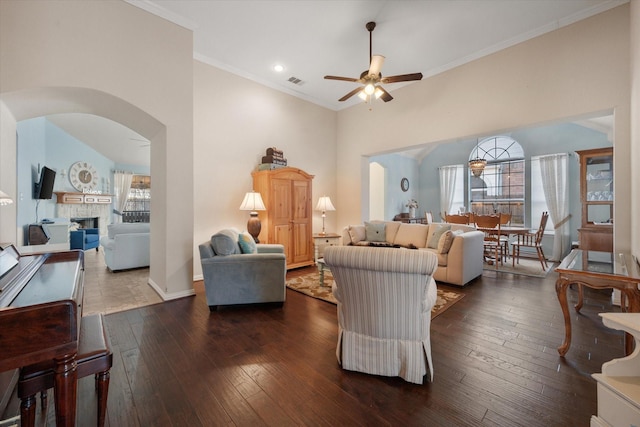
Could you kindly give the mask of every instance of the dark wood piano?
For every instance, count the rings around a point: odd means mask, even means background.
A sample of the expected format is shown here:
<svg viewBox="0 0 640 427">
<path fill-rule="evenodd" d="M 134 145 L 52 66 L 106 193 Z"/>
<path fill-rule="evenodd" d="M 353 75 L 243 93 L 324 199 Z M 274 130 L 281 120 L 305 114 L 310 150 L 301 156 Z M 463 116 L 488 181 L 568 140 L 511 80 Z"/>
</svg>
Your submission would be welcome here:
<svg viewBox="0 0 640 427">
<path fill-rule="evenodd" d="M 22 367 L 48 360 L 55 360 L 55 400 L 56 422 L 57 426 L 75 426 L 77 377 L 76 368 L 76 359 L 78 344 L 78 333 L 82 312 L 84 272 L 84 253 L 80 251 L 55 252 L 21 256 L 13 245 L 0 248 L 0 372 L 5 373 L 5 377 L 13 377 L 6 373 Z M 0 390 L 0 397 L 6 391 Z M 0 407 L 0 415 L 5 409 Z"/>
</svg>

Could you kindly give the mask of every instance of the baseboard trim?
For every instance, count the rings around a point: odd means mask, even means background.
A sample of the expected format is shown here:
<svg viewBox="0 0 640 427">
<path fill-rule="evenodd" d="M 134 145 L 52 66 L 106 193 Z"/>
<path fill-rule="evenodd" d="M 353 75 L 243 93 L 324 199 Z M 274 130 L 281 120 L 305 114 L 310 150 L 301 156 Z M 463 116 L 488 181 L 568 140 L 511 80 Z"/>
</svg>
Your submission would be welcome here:
<svg viewBox="0 0 640 427">
<path fill-rule="evenodd" d="M 195 295 L 195 290 L 193 289 L 172 293 L 169 294 L 165 292 L 149 277 L 148 283 L 157 294 L 161 297 L 163 301 L 168 301 Z"/>
</svg>

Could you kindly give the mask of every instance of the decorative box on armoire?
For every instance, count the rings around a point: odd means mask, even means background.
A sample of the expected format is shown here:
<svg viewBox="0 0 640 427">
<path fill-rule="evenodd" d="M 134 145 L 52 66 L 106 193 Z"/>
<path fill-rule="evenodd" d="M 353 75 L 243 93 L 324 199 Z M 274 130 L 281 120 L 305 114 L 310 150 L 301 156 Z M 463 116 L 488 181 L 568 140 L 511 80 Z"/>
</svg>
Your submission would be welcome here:
<svg viewBox="0 0 640 427">
<path fill-rule="evenodd" d="M 272 170 L 259 170 L 252 173 L 254 190 L 260 193 L 267 210 L 258 212 L 262 227 L 259 239 L 261 243 L 278 243 L 284 245 L 286 257 L 287 269 L 300 267 L 314 264 L 314 260 L 312 232 L 312 211 L 311 204 L 313 176 L 297 168 L 289 167 L 284 167 Z"/>
</svg>

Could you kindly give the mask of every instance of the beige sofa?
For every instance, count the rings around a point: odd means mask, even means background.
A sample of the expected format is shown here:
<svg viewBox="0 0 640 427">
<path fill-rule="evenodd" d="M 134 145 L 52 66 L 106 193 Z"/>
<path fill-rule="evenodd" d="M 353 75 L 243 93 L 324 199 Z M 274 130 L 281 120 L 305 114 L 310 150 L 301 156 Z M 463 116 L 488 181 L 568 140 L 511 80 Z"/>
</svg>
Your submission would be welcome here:
<svg viewBox="0 0 640 427">
<path fill-rule="evenodd" d="M 463 286 L 483 273 L 483 246 L 484 234 L 471 226 L 459 224 L 434 223 L 429 225 L 423 224 L 412 224 L 390 221 L 371 221 L 361 225 L 351 225 L 343 228 L 342 239 L 344 245 L 365 246 L 391 246 L 396 247 L 400 250 L 413 249 L 430 251 L 438 256 L 438 267 L 433 276 L 437 281 L 459 286 Z"/>
</svg>

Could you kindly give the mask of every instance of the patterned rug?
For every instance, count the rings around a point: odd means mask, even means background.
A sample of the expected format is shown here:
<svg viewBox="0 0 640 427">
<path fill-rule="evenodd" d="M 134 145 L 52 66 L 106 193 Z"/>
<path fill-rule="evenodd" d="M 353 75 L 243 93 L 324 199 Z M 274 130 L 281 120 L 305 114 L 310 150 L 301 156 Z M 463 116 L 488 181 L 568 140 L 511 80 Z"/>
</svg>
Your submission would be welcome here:
<svg viewBox="0 0 640 427">
<path fill-rule="evenodd" d="M 503 265 L 499 265 L 497 271 L 519 275 L 545 278 L 550 271 L 552 271 L 555 265 L 553 262 L 547 261 L 549 268 L 543 271 L 540 261 L 536 258 L 535 259 L 529 258 L 520 258 L 520 262 L 512 266 L 512 260 L 510 256 Z M 490 265 L 485 262 L 483 268 L 485 272 L 496 271 L 495 265 Z"/>
<path fill-rule="evenodd" d="M 331 288 L 333 284 L 333 279 L 330 273 L 325 271 L 325 286 L 319 286 L 319 273 L 311 273 L 287 280 L 286 286 L 291 289 L 312 297 L 336 304 L 338 303 L 332 293 Z M 438 288 L 437 293 L 437 300 L 435 305 L 432 310 L 432 319 L 443 312 L 464 297 L 465 294 L 447 289 L 442 289 Z"/>
</svg>

